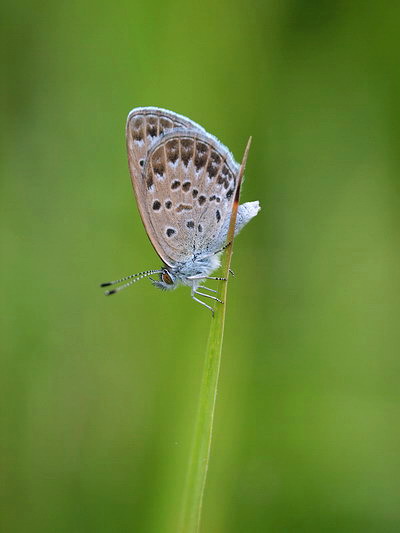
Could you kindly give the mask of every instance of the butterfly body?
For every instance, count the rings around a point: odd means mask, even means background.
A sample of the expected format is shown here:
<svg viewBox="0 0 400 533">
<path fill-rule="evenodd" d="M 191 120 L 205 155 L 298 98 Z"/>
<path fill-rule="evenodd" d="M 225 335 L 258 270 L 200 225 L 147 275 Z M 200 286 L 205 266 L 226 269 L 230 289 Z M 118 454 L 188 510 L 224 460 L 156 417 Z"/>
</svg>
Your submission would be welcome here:
<svg viewBox="0 0 400 533">
<path fill-rule="evenodd" d="M 169 290 L 181 285 L 190 286 L 194 300 L 211 309 L 208 305 L 196 298 L 196 293 L 214 300 L 218 298 L 197 292 L 203 279 L 213 279 L 209 275 L 221 265 L 219 256 L 226 243 L 239 167 L 229 150 L 215 137 L 206 132 L 202 127 L 184 116 L 157 107 L 145 107 L 132 110 L 127 117 L 126 138 L 129 167 L 132 183 L 140 214 L 148 236 L 164 265 L 159 271 L 147 271 L 159 274 L 160 280 L 152 280 L 156 287 Z M 249 202 L 239 206 L 235 230 L 236 235 L 260 210 L 258 202 Z M 138 279 L 135 274 L 129 284 L 133 283 Z M 147 273 L 140 273 L 143 278 Z"/>
<path fill-rule="evenodd" d="M 209 277 L 220 265 L 220 261 L 219 254 L 211 256 L 195 257 L 191 260 L 184 263 L 179 263 L 171 267 L 164 267 L 163 271 L 160 275 L 160 280 L 153 281 L 153 285 L 163 290 L 171 290 L 176 288 L 180 285 L 184 285 L 189 286 L 192 290 L 196 290 L 201 283 L 201 280 Z"/>
</svg>

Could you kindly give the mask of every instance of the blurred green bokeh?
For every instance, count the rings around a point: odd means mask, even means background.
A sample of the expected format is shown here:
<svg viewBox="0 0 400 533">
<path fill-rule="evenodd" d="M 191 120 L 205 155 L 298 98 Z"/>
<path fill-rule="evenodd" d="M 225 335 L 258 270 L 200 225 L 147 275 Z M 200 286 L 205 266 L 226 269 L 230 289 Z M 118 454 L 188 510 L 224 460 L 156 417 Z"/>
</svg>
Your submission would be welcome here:
<svg viewBox="0 0 400 533">
<path fill-rule="evenodd" d="M 3 76 L 1 87 L 1 323 L 0 530 L 5 533 L 174 532 L 177 522 L 210 316 L 190 299 L 187 288 L 165 295 L 144 281 L 110 300 L 103 297 L 98 282 L 160 265 L 144 231 L 132 195 L 125 152 L 124 129 L 127 112 L 135 106 L 156 105 L 187 115 L 221 139 L 240 160 L 248 135 L 254 135 L 242 200 L 260 200 L 263 210 L 238 238 L 232 263 L 237 276 L 230 285 L 226 336 L 202 531 L 207 533 L 292 532 L 384 533 L 400 531 L 399 200 L 400 83 L 399 46 L 400 4 L 395 2 L 294 0 L 197 2 L 15 2 L 4 0 L 1 8 Z"/>
</svg>

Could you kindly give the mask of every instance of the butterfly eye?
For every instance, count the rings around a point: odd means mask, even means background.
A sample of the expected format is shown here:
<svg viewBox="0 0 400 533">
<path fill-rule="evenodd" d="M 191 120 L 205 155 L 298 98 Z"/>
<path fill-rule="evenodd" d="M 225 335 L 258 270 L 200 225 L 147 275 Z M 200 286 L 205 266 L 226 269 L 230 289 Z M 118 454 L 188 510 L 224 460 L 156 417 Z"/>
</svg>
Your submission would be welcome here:
<svg viewBox="0 0 400 533">
<path fill-rule="evenodd" d="M 164 271 L 161 276 L 162 281 L 165 283 L 169 285 L 172 285 L 174 283 L 173 280 L 170 275 L 167 271 Z"/>
</svg>

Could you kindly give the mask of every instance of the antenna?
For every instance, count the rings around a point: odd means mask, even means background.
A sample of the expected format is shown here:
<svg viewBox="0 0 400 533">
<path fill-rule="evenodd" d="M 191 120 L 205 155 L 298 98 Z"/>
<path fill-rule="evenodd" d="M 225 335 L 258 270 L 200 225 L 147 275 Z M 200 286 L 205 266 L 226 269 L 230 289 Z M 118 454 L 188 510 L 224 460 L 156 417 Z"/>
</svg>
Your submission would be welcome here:
<svg viewBox="0 0 400 533">
<path fill-rule="evenodd" d="M 128 287 L 138 281 L 144 278 L 153 274 L 162 273 L 162 270 L 150 270 L 130 275 L 115 281 L 107 282 L 101 284 L 100 287 L 112 286 L 118 284 L 127 280 L 131 280 L 129 282 L 122 285 L 114 289 L 109 290 L 105 291 L 104 295 L 111 295 L 116 293 Z"/>
</svg>

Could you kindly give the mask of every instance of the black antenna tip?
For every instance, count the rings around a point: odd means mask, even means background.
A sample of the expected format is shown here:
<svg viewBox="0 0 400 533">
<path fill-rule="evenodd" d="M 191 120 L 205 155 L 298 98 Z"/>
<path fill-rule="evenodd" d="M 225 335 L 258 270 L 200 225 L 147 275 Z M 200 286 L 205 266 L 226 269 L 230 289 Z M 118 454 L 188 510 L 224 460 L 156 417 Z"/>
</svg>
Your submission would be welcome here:
<svg viewBox="0 0 400 533">
<path fill-rule="evenodd" d="M 108 295 L 106 296 L 114 294 L 118 291 L 114 290 L 109 290 L 111 291 L 107 291 L 106 290 L 105 295 Z"/>
<path fill-rule="evenodd" d="M 106 283 L 102 283 L 100 286 L 100 287 L 104 287 L 112 285 L 112 283 L 110 282 L 104 282 Z"/>
</svg>

